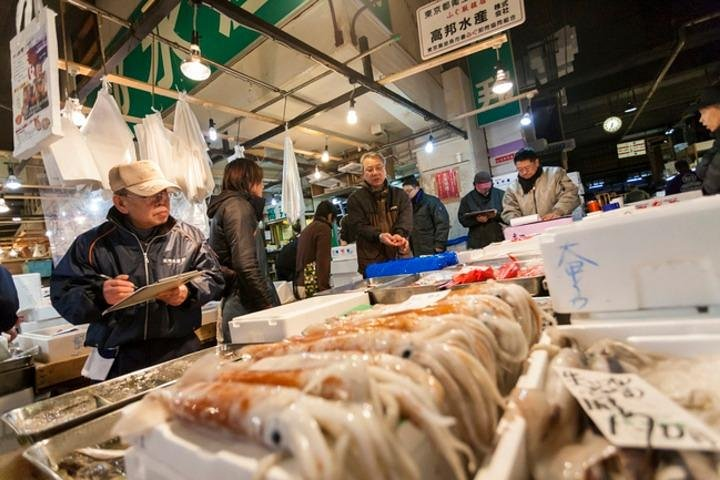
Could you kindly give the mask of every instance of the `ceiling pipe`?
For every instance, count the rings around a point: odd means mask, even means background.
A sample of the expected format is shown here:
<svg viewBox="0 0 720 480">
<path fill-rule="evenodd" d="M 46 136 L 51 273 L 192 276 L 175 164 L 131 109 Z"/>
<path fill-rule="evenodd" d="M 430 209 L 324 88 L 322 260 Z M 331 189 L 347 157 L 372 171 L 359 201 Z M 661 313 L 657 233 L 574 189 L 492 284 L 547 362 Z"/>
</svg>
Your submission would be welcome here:
<svg viewBox="0 0 720 480">
<path fill-rule="evenodd" d="M 623 133 L 623 137 L 628 135 L 634 125 L 655 93 L 680 52 L 684 48 L 686 41 L 686 29 L 716 18 L 720 18 L 720 11 L 714 13 L 686 22 L 679 27 L 678 36 L 678 42 L 676 47 L 657 77 L 644 101 L 638 109 L 630 123 Z"/>
<path fill-rule="evenodd" d="M 316 62 L 348 78 L 351 83 L 357 83 L 375 93 L 379 94 L 404 106 L 422 117 L 427 121 L 433 121 L 457 135 L 467 139 L 467 132 L 455 126 L 413 102 L 381 85 L 372 79 L 367 78 L 358 72 L 326 54 L 271 24 L 248 12 L 227 0 L 202 0 L 204 4 L 208 5 L 220 13 L 246 27 L 254 30 L 297 52 L 307 56 Z"/>
</svg>

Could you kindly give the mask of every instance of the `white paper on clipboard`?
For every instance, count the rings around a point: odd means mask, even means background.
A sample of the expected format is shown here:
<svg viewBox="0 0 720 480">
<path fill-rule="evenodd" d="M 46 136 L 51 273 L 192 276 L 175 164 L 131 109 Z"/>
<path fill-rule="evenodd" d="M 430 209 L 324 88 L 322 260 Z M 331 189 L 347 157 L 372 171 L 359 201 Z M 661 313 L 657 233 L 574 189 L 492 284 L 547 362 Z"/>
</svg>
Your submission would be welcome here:
<svg viewBox="0 0 720 480">
<path fill-rule="evenodd" d="M 188 272 L 165 278 L 149 285 L 144 286 L 136 290 L 133 294 L 105 310 L 102 314 L 103 315 L 155 299 L 158 295 L 166 291 L 180 286 L 201 275 L 203 272 L 195 270 Z"/>
</svg>

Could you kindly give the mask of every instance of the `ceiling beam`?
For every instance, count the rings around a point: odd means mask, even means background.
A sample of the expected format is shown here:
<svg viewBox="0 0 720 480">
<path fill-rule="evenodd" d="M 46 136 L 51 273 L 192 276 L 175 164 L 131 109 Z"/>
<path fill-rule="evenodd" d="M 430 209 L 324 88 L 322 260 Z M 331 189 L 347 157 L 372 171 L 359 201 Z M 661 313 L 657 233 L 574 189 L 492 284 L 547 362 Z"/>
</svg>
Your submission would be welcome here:
<svg viewBox="0 0 720 480">
<path fill-rule="evenodd" d="M 167 17 L 173 9 L 179 5 L 180 0 L 155 0 L 152 4 L 135 23 L 131 24 L 130 28 L 122 33 L 123 37 L 120 44 L 110 57 L 105 60 L 103 57 L 104 71 L 114 71 L 117 67 L 163 19 Z M 100 85 L 102 76 L 102 72 L 98 72 L 88 79 L 78 90 L 78 95 L 81 100 L 85 99 L 88 95 Z M 100 52 L 101 57 L 104 56 L 104 52 Z M 102 33 L 98 31 L 98 37 Z"/>
<path fill-rule="evenodd" d="M 422 117 L 427 121 L 434 122 L 449 130 L 453 133 L 467 139 L 467 132 L 453 125 L 424 108 L 383 86 L 374 80 L 367 77 L 330 56 L 258 17 L 244 10 L 240 7 L 227 0 L 202 0 L 203 3 L 213 8 L 220 13 L 246 27 L 254 30 L 297 52 L 307 56 L 313 60 L 346 77 L 353 84 L 357 83 L 369 90 L 402 105 Z"/>
</svg>

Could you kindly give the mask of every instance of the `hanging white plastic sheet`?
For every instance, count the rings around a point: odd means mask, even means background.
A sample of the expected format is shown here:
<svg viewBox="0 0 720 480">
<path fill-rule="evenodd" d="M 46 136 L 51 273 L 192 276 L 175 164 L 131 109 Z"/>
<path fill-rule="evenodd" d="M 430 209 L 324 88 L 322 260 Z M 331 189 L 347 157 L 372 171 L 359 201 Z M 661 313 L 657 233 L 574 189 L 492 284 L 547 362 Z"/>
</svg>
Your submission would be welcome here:
<svg viewBox="0 0 720 480">
<path fill-rule="evenodd" d="M 174 147 L 173 162 L 176 166 L 177 176 L 177 183 L 191 202 L 200 202 L 210 196 L 215 186 L 211 168 L 211 161 L 207 152 L 208 148 L 203 133 L 195 116 L 182 94 L 176 104 L 173 130 L 176 140 Z"/>
<path fill-rule="evenodd" d="M 84 137 L 70 119 L 63 116 L 61 122 L 63 137 L 49 145 L 41 150 L 43 162 L 48 179 L 50 185 L 58 186 L 67 185 L 87 185 L 93 187 L 99 187 L 102 183 L 102 179 Z"/>
<path fill-rule="evenodd" d="M 182 176 L 174 157 L 176 138 L 174 133 L 165 127 L 160 113 L 154 113 L 144 117 L 142 124 L 135 125 L 135 131 L 139 149 L 140 159 L 153 161 L 158 165 L 167 179 L 176 183 L 180 180 L 178 177 Z"/>
<path fill-rule="evenodd" d="M 57 38 L 55 27 L 55 12 L 42 6 L 41 0 L 20 0 L 17 5 L 16 16 L 17 35 L 10 40 L 11 87 L 12 91 L 14 158 L 25 159 L 35 154 L 61 137 L 60 100 L 59 88 Z"/>
<path fill-rule="evenodd" d="M 109 92 L 109 84 L 104 80 L 101 88 L 98 92 L 95 103 L 88 116 L 87 121 L 81 130 L 95 162 L 104 189 L 110 189 L 108 177 L 109 170 L 115 165 L 131 163 L 136 160 L 133 135 L 126 123 L 115 100 Z"/>
<path fill-rule="evenodd" d="M 293 223 L 303 216 L 305 207 L 302 189 L 302 185 L 299 173 L 292 140 L 286 130 L 284 142 L 283 167 L 282 184 L 282 208 L 290 222 Z"/>
</svg>

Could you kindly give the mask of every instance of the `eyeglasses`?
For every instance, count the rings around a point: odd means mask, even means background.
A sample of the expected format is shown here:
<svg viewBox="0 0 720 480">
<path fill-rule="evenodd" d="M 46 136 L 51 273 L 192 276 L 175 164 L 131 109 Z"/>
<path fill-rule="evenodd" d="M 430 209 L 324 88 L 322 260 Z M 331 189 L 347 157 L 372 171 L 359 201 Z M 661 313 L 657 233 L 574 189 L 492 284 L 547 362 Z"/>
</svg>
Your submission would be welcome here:
<svg viewBox="0 0 720 480">
<path fill-rule="evenodd" d="M 124 195 L 127 197 L 133 197 L 138 199 L 144 203 L 150 205 L 155 205 L 163 203 L 169 198 L 170 194 L 167 190 L 163 190 L 151 196 L 143 196 L 134 194 L 129 192 Z"/>
</svg>

